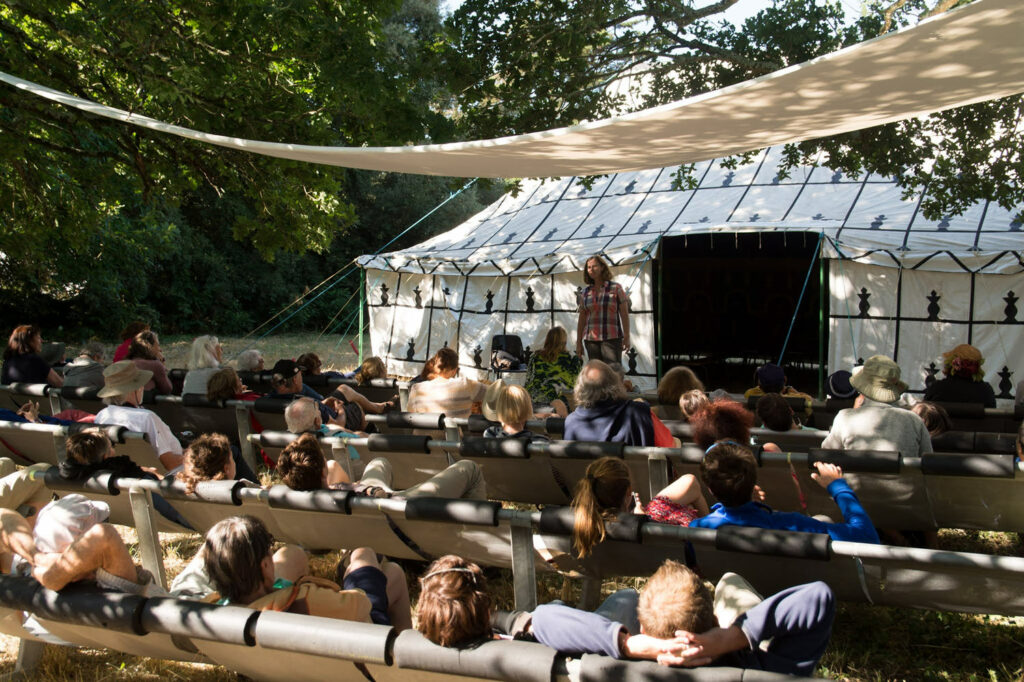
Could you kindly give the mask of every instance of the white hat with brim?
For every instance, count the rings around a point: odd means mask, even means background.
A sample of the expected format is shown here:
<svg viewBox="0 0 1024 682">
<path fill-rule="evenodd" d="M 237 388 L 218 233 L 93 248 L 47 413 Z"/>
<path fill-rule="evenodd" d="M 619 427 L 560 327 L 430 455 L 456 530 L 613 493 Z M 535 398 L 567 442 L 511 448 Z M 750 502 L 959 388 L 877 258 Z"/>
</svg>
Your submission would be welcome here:
<svg viewBox="0 0 1024 682">
<path fill-rule="evenodd" d="M 484 417 L 491 421 L 500 421 L 496 411 L 497 400 L 505 387 L 505 383 L 502 379 L 498 379 L 489 385 L 485 393 L 481 406 L 481 411 Z"/>
<path fill-rule="evenodd" d="M 103 398 L 127 394 L 145 386 L 153 376 L 153 371 L 139 369 L 130 359 L 111 364 L 103 371 L 104 381 L 104 387 L 97 393 L 98 397 Z"/>
<path fill-rule="evenodd" d="M 901 371 L 898 365 L 889 357 L 882 355 L 875 355 L 867 359 L 863 366 L 854 368 L 850 381 L 851 385 L 867 398 L 884 403 L 892 403 L 897 401 L 902 393 L 907 390 L 908 385 L 901 380 Z"/>
</svg>

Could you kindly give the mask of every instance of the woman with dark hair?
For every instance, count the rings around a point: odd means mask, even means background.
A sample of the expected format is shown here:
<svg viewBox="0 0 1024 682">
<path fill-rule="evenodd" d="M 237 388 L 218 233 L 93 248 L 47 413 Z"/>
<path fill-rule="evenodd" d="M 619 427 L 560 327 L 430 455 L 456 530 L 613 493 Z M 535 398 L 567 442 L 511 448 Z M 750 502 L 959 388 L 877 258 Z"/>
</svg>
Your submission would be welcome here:
<svg viewBox="0 0 1024 682">
<path fill-rule="evenodd" d="M 629 299 L 622 287 L 611 280 L 612 275 L 609 267 L 599 256 L 593 256 L 586 261 L 584 275 L 585 288 L 580 297 L 576 347 L 577 355 L 582 356 L 585 344 L 589 359 L 600 359 L 608 363 L 619 363 L 623 352 L 630 349 Z"/>
<path fill-rule="evenodd" d="M 670 369 L 662 378 L 658 385 L 657 391 L 659 404 L 652 406 L 652 410 L 660 419 L 677 420 L 683 418 L 679 405 L 681 397 L 686 393 L 692 390 L 704 391 L 704 386 L 691 369 L 684 366 L 677 366 Z"/>
<path fill-rule="evenodd" d="M 484 397 L 486 386 L 481 382 L 457 376 L 459 369 L 459 361 L 457 351 L 444 346 L 434 355 L 432 369 L 434 375 L 431 379 L 411 385 L 406 411 L 421 413 L 443 413 L 452 418 L 469 418 L 475 404 L 479 406 Z"/>
<path fill-rule="evenodd" d="M 130 360 L 140 369 L 152 372 L 152 378 L 144 387 L 145 391 L 155 390 L 161 394 L 171 394 L 174 390 L 168 377 L 163 355 L 158 336 L 154 331 L 146 330 L 136 335 L 131 341 L 126 359 Z"/>
<path fill-rule="evenodd" d="M 528 361 L 525 387 L 535 405 L 551 405 L 559 416 L 564 418 L 568 411 L 563 401 L 571 394 L 583 363 L 582 357 L 570 355 L 566 349 L 567 331 L 562 326 L 554 326 L 547 332 L 542 348 L 531 355 Z"/>
<path fill-rule="evenodd" d="M 0 383 L 6 384 L 17 383 L 47 383 L 52 386 L 59 387 L 63 386 L 63 379 L 40 355 L 43 341 L 39 327 L 32 325 L 20 325 L 13 330 L 3 355 L 3 364 L 0 370 Z"/>
</svg>

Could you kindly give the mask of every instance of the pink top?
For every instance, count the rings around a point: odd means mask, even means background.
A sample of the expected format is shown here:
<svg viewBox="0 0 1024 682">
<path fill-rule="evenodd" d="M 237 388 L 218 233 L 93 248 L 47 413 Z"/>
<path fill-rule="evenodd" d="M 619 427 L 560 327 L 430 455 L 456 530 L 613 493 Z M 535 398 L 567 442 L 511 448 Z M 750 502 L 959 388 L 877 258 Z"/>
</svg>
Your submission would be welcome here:
<svg viewBox="0 0 1024 682">
<path fill-rule="evenodd" d="M 127 356 L 132 339 L 130 338 L 122 342 L 115 350 L 113 357 L 113 362 L 116 362 L 127 359 Z"/>
</svg>

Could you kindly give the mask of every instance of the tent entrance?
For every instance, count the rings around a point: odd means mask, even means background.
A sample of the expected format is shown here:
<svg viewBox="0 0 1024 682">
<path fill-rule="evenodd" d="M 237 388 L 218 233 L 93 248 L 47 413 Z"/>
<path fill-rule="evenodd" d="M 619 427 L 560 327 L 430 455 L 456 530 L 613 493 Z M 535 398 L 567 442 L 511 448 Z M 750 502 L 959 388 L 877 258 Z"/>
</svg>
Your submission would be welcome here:
<svg viewBox="0 0 1024 682">
<path fill-rule="evenodd" d="M 820 339 L 821 278 L 816 270 L 806 277 L 819 241 L 817 233 L 749 233 L 705 234 L 663 238 L 658 266 L 658 319 L 662 372 L 683 363 L 695 370 L 708 387 L 739 391 L 750 387 L 753 369 L 767 361 L 778 362 L 805 280 L 807 284 L 783 359 L 791 385 L 816 394 L 820 341 L 827 345 L 827 338 Z"/>
</svg>

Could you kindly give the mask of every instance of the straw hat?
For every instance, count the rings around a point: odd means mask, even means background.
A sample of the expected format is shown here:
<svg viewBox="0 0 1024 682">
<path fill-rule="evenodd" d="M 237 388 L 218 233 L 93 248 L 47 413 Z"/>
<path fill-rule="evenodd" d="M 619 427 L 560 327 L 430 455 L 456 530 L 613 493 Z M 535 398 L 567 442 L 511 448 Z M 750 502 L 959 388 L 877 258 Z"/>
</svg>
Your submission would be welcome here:
<svg viewBox="0 0 1024 682">
<path fill-rule="evenodd" d="M 971 378 L 976 381 L 980 381 L 986 373 L 981 369 L 984 359 L 980 350 L 969 344 L 961 344 L 942 354 L 944 365 L 944 371 L 947 375 Z"/>
<path fill-rule="evenodd" d="M 900 379 L 901 371 L 898 365 L 889 357 L 882 355 L 876 355 L 868 358 L 863 366 L 855 368 L 850 379 L 850 384 L 866 397 L 879 402 L 890 403 L 897 401 L 902 393 L 907 390 L 908 385 Z"/>
<path fill-rule="evenodd" d="M 500 421 L 496 411 L 496 406 L 498 398 L 506 386 L 502 379 L 498 379 L 490 384 L 487 389 L 484 396 L 481 407 L 481 411 L 484 417 L 491 421 Z"/>
<path fill-rule="evenodd" d="M 149 382 L 153 375 L 152 371 L 140 369 L 131 360 L 124 360 L 112 364 L 103 371 L 104 381 L 104 387 L 97 393 L 98 397 L 103 398 L 120 395 L 128 394 L 144 386 Z"/>
</svg>

